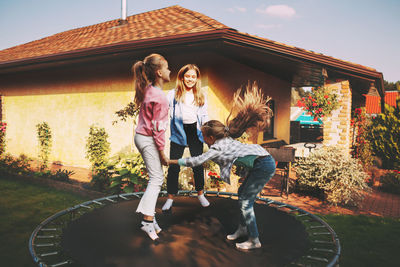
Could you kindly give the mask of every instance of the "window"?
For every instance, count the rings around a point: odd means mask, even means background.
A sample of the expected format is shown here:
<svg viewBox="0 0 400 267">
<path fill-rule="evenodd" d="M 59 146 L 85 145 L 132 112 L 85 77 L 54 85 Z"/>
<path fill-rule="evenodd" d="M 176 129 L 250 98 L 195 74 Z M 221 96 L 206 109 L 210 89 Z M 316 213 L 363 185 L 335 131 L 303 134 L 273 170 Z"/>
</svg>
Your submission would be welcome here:
<svg viewBox="0 0 400 267">
<path fill-rule="evenodd" d="M 271 99 L 267 104 L 269 108 L 273 111 L 273 116 L 271 118 L 270 125 L 266 130 L 263 135 L 263 139 L 264 141 L 266 140 L 273 139 L 274 137 L 274 127 L 275 109 L 275 101 Z"/>
</svg>

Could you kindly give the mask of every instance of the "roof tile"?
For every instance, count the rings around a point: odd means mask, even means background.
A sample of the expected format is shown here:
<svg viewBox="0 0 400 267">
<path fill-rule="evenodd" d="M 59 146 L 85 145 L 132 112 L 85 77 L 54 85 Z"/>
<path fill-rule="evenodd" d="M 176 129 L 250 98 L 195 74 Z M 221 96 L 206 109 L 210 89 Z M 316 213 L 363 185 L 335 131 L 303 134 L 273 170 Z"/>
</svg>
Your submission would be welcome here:
<svg viewBox="0 0 400 267">
<path fill-rule="evenodd" d="M 366 106 L 365 104 L 366 109 L 366 113 L 373 114 L 377 114 L 381 112 L 380 107 L 380 97 L 378 96 L 365 95 L 366 97 Z M 389 91 L 385 92 L 385 103 L 391 106 L 395 107 L 396 105 L 396 100 L 400 95 L 400 93 L 396 91 Z"/>
<path fill-rule="evenodd" d="M 225 25 L 209 17 L 197 12 L 176 5 L 165 8 L 134 15 L 127 17 L 128 24 L 120 25 L 119 19 L 109 21 L 102 23 L 63 32 L 34 41 L 6 49 L 0 51 L 0 64 L 15 61 L 38 57 L 42 57 L 71 52 L 83 49 L 99 48 L 104 46 L 133 41 L 182 35 L 190 33 L 208 32 L 213 30 L 224 29 L 232 29 Z M 375 69 L 350 62 L 338 59 L 308 50 L 263 38 L 233 30 L 239 34 L 249 36 L 256 39 L 285 48 L 297 50 L 307 54 L 315 55 L 336 60 L 369 70 L 376 71 Z"/>
<path fill-rule="evenodd" d="M 229 28 L 221 23 L 197 12 L 186 9 L 179 6 L 172 6 L 166 8 L 143 13 L 127 17 L 128 24 L 120 25 L 119 19 L 98 24 L 66 31 L 31 42 L 6 49 L 0 51 L 0 62 L 4 62 L 24 59 L 74 51 L 79 49 L 92 48 L 129 41 L 141 40 L 151 38 L 171 36 L 227 28 Z"/>
</svg>

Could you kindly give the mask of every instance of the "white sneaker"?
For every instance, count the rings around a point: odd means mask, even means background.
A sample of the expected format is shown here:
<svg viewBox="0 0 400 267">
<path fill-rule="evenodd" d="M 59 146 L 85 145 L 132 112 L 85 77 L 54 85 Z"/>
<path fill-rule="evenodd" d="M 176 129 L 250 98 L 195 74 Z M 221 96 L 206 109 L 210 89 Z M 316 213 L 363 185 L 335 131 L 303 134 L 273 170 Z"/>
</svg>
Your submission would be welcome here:
<svg viewBox="0 0 400 267">
<path fill-rule="evenodd" d="M 250 239 L 246 241 L 241 243 L 236 243 L 236 248 L 240 249 L 241 250 L 249 250 L 254 249 L 261 248 L 261 244 L 258 237 L 256 238 L 248 238 Z"/>
<path fill-rule="evenodd" d="M 156 220 L 156 219 L 155 215 L 153 220 L 154 228 L 157 234 L 159 234 L 162 230 L 158 224 Z"/>
<path fill-rule="evenodd" d="M 199 198 L 200 203 L 202 206 L 203 207 L 208 207 L 210 205 L 209 201 L 205 198 L 204 194 L 200 194 L 202 195 L 198 195 L 198 200 Z"/>
<path fill-rule="evenodd" d="M 155 240 L 159 238 L 154 227 L 154 223 L 142 221 L 142 225 L 141 230 L 147 233 L 148 236 L 153 240 Z"/>
<path fill-rule="evenodd" d="M 239 225 L 238 229 L 232 234 L 231 235 L 227 235 L 226 239 L 227 238 L 229 240 L 235 240 L 239 238 L 247 235 L 247 227 L 240 225 Z"/>
<path fill-rule="evenodd" d="M 173 199 L 169 199 L 169 197 L 163 206 L 162 209 L 163 212 L 168 211 L 171 209 L 173 203 Z"/>
</svg>

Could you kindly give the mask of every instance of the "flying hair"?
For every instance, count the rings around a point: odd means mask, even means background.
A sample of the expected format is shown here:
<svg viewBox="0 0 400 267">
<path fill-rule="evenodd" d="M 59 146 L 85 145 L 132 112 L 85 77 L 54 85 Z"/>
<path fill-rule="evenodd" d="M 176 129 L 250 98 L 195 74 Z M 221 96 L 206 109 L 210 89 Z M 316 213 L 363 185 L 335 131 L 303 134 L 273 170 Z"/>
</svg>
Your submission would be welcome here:
<svg viewBox="0 0 400 267">
<path fill-rule="evenodd" d="M 229 136 L 233 138 L 239 138 L 249 128 L 255 127 L 259 130 L 263 130 L 269 126 L 271 118 L 273 114 L 272 110 L 267 105 L 271 98 L 269 97 L 265 97 L 255 81 L 251 85 L 249 81 L 245 90 L 241 88 L 236 91 L 233 97 L 233 104 L 229 115 L 226 120 L 226 126 L 222 123 L 216 120 L 212 120 L 205 123 L 202 127 L 205 135 L 210 136 L 210 135 L 214 136 L 218 139 Z"/>
</svg>

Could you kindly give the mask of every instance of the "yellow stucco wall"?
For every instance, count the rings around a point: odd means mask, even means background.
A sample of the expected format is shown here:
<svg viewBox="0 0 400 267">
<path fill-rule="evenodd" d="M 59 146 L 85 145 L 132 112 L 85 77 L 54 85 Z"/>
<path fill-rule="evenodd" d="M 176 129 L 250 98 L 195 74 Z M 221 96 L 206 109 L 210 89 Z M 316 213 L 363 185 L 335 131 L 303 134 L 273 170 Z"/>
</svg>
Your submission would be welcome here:
<svg viewBox="0 0 400 267">
<path fill-rule="evenodd" d="M 89 162 L 85 158 L 85 147 L 90 125 L 95 124 L 101 127 L 104 127 L 109 135 L 109 140 L 112 145 L 112 153 L 118 152 L 131 142 L 133 128 L 132 123 L 127 123 L 121 122 L 113 126 L 111 122 L 115 119 L 114 112 L 132 99 L 133 92 L 117 92 L 101 93 L 94 93 L 55 94 L 43 95 L 17 96 L 4 97 L 4 101 L 5 119 L 8 123 L 7 136 L 7 151 L 15 155 L 23 153 L 35 158 L 38 153 L 38 145 L 36 129 L 36 124 L 43 122 L 47 122 L 52 132 L 52 137 L 53 143 L 51 151 L 50 161 L 60 161 L 68 165 L 85 166 L 89 166 Z"/>
<path fill-rule="evenodd" d="M 0 92 L 3 96 L 3 120 L 8 123 L 6 151 L 16 156 L 22 153 L 34 158 L 38 156 L 38 144 L 35 124 L 47 122 L 51 128 L 53 139 L 53 145 L 51 150 L 50 161 L 59 161 L 64 165 L 89 167 L 90 163 L 85 157 L 86 151 L 85 147 L 90 125 L 95 124 L 104 128 L 109 135 L 109 141 L 111 145 L 111 155 L 129 149 L 133 147 L 133 133 L 134 129 L 132 120 L 111 125 L 113 121 L 117 119 L 115 112 L 128 104 L 133 98 L 131 67 L 132 59 L 123 61 L 103 62 L 96 64 L 85 64 L 47 69 L 37 70 L 30 72 L 6 75 L 0 76 Z M 183 55 L 171 56 L 169 61 L 171 72 L 171 82 L 165 85 L 165 92 L 174 88 L 176 73 L 180 67 L 188 63 L 198 63 L 203 75 L 202 84 L 207 90 L 209 105 L 208 109 L 210 119 L 216 119 L 224 121 L 229 112 L 233 93 L 238 88 L 245 85 L 249 81 L 257 81 L 266 94 L 276 100 L 275 127 L 275 137 L 289 142 L 290 108 L 290 84 L 255 69 L 215 54 L 210 53 L 194 54 L 191 59 Z M 165 153 L 169 155 L 169 131 L 167 131 Z M 253 138 L 255 142 L 263 143 L 262 134 Z"/>
<path fill-rule="evenodd" d="M 132 122 L 120 122 L 114 126 L 111 122 L 117 119 L 115 112 L 123 107 L 132 100 L 133 93 L 128 64 L 122 68 L 119 63 L 106 66 L 99 64 L 95 66 L 82 65 L 63 68 L 45 69 L 31 72 L 12 74 L 0 77 L 0 92 L 3 96 L 3 118 L 8 124 L 6 140 L 6 151 L 16 156 L 22 153 L 34 158 L 38 157 L 38 145 L 36 125 L 42 122 L 47 122 L 52 132 L 52 147 L 49 161 L 59 161 L 65 165 L 89 167 L 90 163 L 85 157 L 86 151 L 85 146 L 90 126 L 94 124 L 105 128 L 111 144 L 111 153 L 116 153 L 131 145 L 133 128 Z"/>
</svg>

